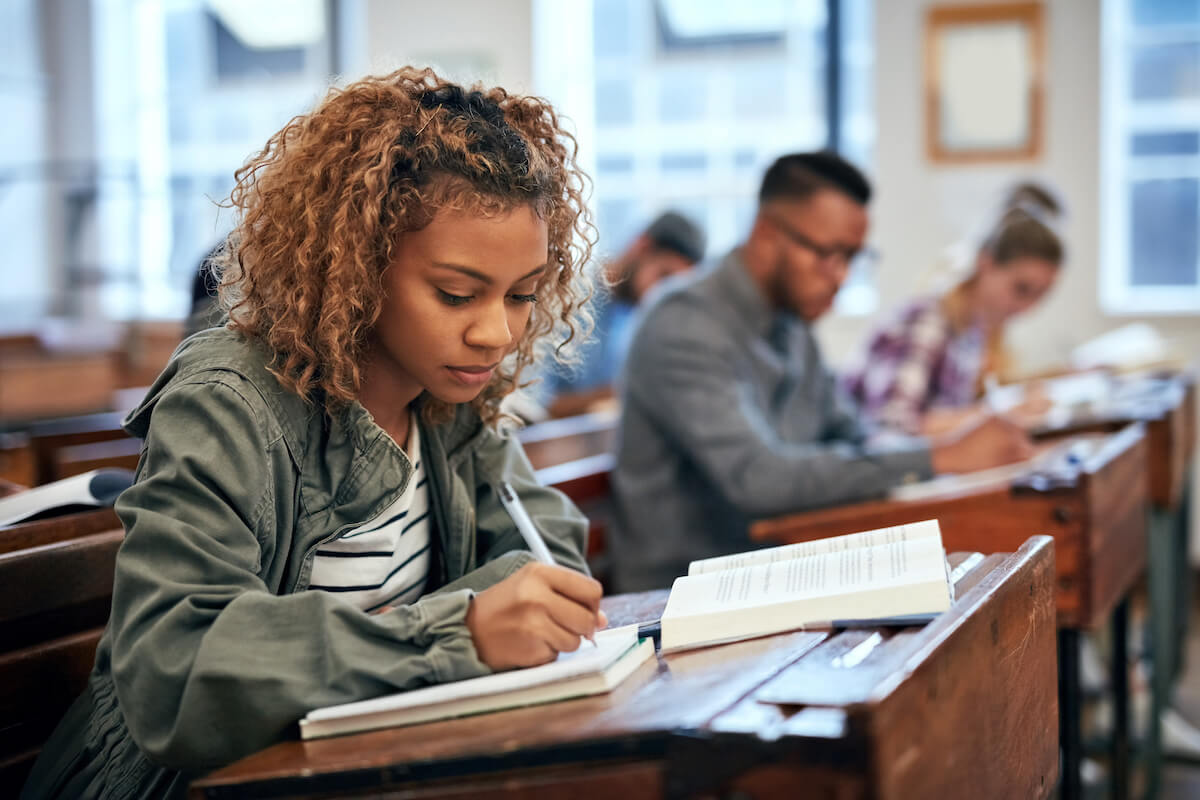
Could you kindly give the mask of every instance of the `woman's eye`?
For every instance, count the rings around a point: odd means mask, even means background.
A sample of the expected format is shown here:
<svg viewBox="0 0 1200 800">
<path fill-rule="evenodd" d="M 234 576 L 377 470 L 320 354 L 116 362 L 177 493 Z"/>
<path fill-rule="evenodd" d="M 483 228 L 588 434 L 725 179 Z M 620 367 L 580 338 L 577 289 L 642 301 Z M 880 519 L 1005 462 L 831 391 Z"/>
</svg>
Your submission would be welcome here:
<svg viewBox="0 0 1200 800">
<path fill-rule="evenodd" d="M 510 295 L 510 297 L 514 302 L 523 303 L 536 303 L 538 299 L 536 294 L 521 294 L 515 293 Z"/>
<path fill-rule="evenodd" d="M 436 289 L 441 300 L 448 305 L 456 306 L 464 304 L 471 300 L 471 296 L 455 295 L 440 289 Z"/>
</svg>

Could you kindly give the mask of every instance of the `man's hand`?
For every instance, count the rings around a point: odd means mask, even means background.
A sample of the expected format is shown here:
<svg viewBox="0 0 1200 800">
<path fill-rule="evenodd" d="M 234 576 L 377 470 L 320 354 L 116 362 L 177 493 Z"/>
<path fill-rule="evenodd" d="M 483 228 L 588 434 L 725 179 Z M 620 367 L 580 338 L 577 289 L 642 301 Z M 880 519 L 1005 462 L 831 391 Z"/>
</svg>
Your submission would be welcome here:
<svg viewBox="0 0 1200 800">
<path fill-rule="evenodd" d="M 1024 430 L 1012 421 L 1000 416 L 984 416 L 969 421 L 958 428 L 934 440 L 931 455 L 933 469 L 938 473 L 960 473 L 984 469 L 1031 458 L 1034 452 L 1033 445 Z"/>
</svg>

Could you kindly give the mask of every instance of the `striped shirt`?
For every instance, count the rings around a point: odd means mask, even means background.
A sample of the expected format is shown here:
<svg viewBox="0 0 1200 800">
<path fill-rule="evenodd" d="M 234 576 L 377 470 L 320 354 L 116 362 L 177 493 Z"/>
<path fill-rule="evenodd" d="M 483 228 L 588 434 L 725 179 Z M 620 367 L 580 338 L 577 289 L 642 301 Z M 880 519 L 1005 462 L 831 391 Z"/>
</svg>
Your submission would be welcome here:
<svg viewBox="0 0 1200 800">
<path fill-rule="evenodd" d="M 410 423 L 409 441 L 405 451 L 417 460 L 408 483 L 398 498 L 373 519 L 324 544 L 316 551 L 309 589 L 334 593 L 366 612 L 376 611 L 385 606 L 402 605 L 414 601 L 423 594 L 430 568 L 430 502 L 426 472 L 420 460 L 420 437 L 415 414 Z"/>
</svg>

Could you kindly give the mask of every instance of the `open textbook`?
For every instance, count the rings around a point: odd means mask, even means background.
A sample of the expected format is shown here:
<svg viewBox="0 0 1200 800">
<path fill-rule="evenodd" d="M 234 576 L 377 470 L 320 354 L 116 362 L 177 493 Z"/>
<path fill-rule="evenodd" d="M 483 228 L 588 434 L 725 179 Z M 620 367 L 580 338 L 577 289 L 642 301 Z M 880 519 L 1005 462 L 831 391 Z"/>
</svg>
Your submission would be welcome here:
<svg viewBox="0 0 1200 800">
<path fill-rule="evenodd" d="M 597 632 L 594 645 L 585 641 L 574 653 L 560 653 L 556 660 L 546 664 L 408 691 L 372 699 L 314 710 L 300 721 L 301 737 L 308 739 L 464 716 L 609 692 L 627 678 L 643 663 L 655 655 L 651 640 L 638 638 L 636 624 Z"/>
<path fill-rule="evenodd" d="M 843 620 L 891 620 L 924 621 L 949 608 L 953 596 L 938 521 L 928 521 L 692 562 L 688 575 L 675 580 L 661 622 L 661 643 L 663 652 L 739 640 L 809 626 L 837 624 Z"/>
<path fill-rule="evenodd" d="M 8 496 L 0 499 L 0 527 L 27 520 L 57 515 L 90 508 L 112 506 L 119 494 L 133 483 L 134 474 L 131 470 L 116 468 L 103 468 L 56 481 Z"/>
</svg>

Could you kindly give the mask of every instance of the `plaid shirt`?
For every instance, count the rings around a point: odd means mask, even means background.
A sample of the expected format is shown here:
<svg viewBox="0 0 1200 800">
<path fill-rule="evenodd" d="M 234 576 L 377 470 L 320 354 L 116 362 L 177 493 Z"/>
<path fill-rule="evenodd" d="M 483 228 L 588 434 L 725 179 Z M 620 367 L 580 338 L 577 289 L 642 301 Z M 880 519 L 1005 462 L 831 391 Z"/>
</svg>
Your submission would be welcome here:
<svg viewBox="0 0 1200 800">
<path fill-rule="evenodd" d="M 977 326 L 956 334 L 942 309 L 940 297 L 921 298 L 904 308 L 891 322 L 874 333 L 859 371 L 845 376 L 845 388 L 858 402 L 864 415 L 887 427 L 910 433 L 919 433 L 922 414 L 934 407 L 961 407 L 975 402 L 978 392 L 978 382 L 985 355 L 985 337 Z"/>
</svg>

